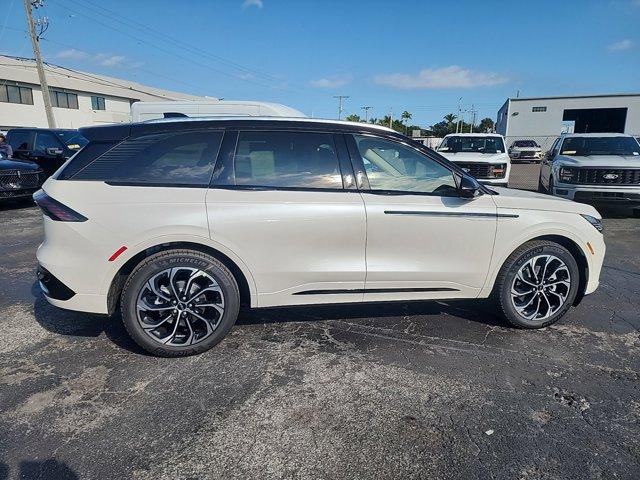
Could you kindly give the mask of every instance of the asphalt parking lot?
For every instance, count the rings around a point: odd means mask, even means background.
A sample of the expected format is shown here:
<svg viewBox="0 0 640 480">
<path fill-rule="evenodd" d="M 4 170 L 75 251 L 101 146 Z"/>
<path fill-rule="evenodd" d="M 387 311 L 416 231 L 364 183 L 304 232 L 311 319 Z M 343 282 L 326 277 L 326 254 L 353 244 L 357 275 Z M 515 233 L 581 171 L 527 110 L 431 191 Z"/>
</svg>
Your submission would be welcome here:
<svg viewBox="0 0 640 480">
<path fill-rule="evenodd" d="M 25 205 L 0 207 L 0 330 L 0 478 L 83 479 L 87 478 L 186 479 L 209 478 L 303 478 L 636 479 L 640 477 L 640 259 L 639 252 L 640 219 L 609 211 L 605 220 L 608 249 L 599 289 L 556 325 L 536 332 L 507 329 L 488 307 L 470 302 L 428 302 L 382 305 L 273 309 L 244 312 L 230 336 L 206 354 L 184 359 L 161 359 L 147 356 L 129 340 L 118 319 L 63 311 L 49 306 L 35 284 L 35 250 L 43 235 L 38 209 Z"/>
</svg>

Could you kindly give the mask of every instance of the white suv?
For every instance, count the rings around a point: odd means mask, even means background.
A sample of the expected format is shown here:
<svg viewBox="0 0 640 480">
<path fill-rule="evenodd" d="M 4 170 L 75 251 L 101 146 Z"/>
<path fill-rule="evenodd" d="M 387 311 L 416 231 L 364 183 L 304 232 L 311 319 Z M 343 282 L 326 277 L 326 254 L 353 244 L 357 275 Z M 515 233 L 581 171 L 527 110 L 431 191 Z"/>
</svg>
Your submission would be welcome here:
<svg viewBox="0 0 640 480">
<path fill-rule="evenodd" d="M 630 135 L 611 133 L 591 133 L 589 134 L 569 134 L 558 137 L 541 165 L 539 182 L 539 191 L 573 200 L 591 203 L 607 203 L 635 207 L 640 206 L 640 143 Z"/>
<path fill-rule="evenodd" d="M 507 187 L 511 168 L 511 160 L 505 148 L 503 135 L 495 134 L 466 133 L 468 134 L 452 134 L 445 136 L 437 150 L 443 156 L 483 183 L 493 185 Z"/>
<path fill-rule="evenodd" d="M 542 195 L 504 189 L 489 190 L 445 158 L 391 130 L 366 124 L 305 119 L 213 119 L 170 119 L 138 124 L 93 127 L 81 130 L 90 143 L 63 166 L 34 197 L 44 213 L 45 239 L 38 251 L 39 277 L 45 296 L 54 305 L 68 309 L 109 314 L 120 308 L 125 326 L 137 344 L 158 355 L 175 356 L 204 352 L 220 341 L 234 325 L 240 306 L 265 307 L 289 305 L 493 297 L 507 320 L 518 327 L 535 328 L 551 324 L 596 288 L 605 250 L 599 214 L 592 207 Z"/>
</svg>

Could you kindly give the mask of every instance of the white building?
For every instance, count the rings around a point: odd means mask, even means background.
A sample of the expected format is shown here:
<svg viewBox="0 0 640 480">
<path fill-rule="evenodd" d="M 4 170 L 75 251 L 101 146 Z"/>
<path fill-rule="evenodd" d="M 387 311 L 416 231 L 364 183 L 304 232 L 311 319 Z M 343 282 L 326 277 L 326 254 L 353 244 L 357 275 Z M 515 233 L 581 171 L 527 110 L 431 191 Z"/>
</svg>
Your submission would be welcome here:
<svg viewBox="0 0 640 480">
<path fill-rule="evenodd" d="M 202 101 L 218 99 L 210 97 L 201 97 L 149 87 L 131 81 L 87 73 L 47 64 L 45 67 L 47 79 L 51 92 L 54 116 L 57 128 L 75 128 L 96 124 L 129 122 L 131 118 L 131 104 L 136 101 L 191 100 Z M 48 127 L 42 93 L 34 60 L 0 55 L 0 130 L 7 130 L 14 127 Z"/>
<path fill-rule="evenodd" d="M 507 99 L 498 112 L 496 126 L 496 132 L 506 137 L 509 145 L 514 139 L 535 139 L 542 147 L 563 132 L 569 133 L 612 132 L 640 135 L 640 94 L 611 94 L 609 95 L 591 95 L 564 97 L 548 97 L 514 98 Z"/>
</svg>

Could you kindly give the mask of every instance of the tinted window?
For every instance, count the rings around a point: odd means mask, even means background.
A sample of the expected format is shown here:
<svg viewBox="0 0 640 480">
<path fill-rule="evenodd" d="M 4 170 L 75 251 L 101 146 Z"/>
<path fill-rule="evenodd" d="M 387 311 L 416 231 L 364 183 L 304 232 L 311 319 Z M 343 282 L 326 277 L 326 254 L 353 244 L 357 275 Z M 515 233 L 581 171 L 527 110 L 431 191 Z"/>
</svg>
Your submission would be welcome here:
<svg viewBox="0 0 640 480">
<path fill-rule="evenodd" d="M 61 143 L 53 133 L 47 132 L 38 132 L 36 135 L 35 150 L 42 152 L 46 152 L 47 148 L 52 148 L 61 149 L 62 147 Z"/>
<path fill-rule="evenodd" d="M 61 141 L 71 150 L 77 150 L 85 146 L 89 141 L 81 135 L 77 130 L 63 130 L 61 131 L 56 131 L 56 134 Z"/>
<path fill-rule="evenodd" d="M 8 136 L 7 142 L 11 145 L 13 150 L 27 150 L 29 147 L 30 132 L 26 131 L 12 131 Z"/>
<path fill-rule="evenodd" d="M 105 110 L 105 98 L 103 97 L 95 96 L 91 96 L 92 109 L 95 110 Z"/>
<path fill-rule="evenodd" d="M 234 161 L 235 179 L 237 185 L 276 187 L 342 189 L 342 180 L 332 134 L 322 133 L 300 132 L 240 132 Z"/>
<path fill-rule="evenodd" d="M 146 136 L 125 141 L 97 159 L 75 175 L 73 179 L 106 181 L 141 184 L 198 186 L 208 186 L 222 138 L 222 131 L 198 131 Z"/>
<path fill-rule="evenodd" d="M 594 155 L 627 155 L 640 156 L 640 146 L 634 138 L 630 137 L 568 137 L 563 141 L 561 155 L 568 155 L 585 156 Z"/>
<path fill-rule="evenodd" d="M 485 137 L 483 136 L 476 137 L 472 136 L 451 136 L 445 138 L 438 149 L 439 151 L 450 152 L 474 152 L 490 154 L 501 153 L 505 151 L 502 138 L 490 136 Z"/>
<path fill-rule="evenodd" d="M 371 190 L 384 190 L 435 194 L 445 196 L 456 194 L 456 188 L 452 172 L 440 164 L 410 147 L 388 140 L 373 137 L 356 135 L 355 139 L 364 164 Z"/>
</svg>

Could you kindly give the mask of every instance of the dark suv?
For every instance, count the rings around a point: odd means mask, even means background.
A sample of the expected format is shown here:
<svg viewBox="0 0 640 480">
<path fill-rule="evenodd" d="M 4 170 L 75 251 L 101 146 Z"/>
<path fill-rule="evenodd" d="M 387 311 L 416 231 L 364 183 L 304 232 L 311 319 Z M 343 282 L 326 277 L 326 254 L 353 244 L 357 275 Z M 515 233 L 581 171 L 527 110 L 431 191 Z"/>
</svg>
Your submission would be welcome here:
<svg viewBox="0 0 640 480">
<path fill-rule="evenodd" d="M 71 156 L 89 142 L 76 130 L 67 129 L 17 128 L 11 130 L 7 133 L 6 140 L 13 148 L 13 159 L 29 160 L 38 164 L 42 169 L 47 177 L 51 175 Z"/>
</svg>

